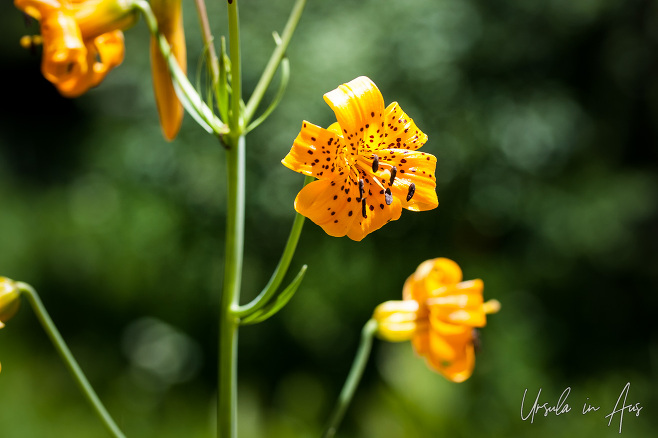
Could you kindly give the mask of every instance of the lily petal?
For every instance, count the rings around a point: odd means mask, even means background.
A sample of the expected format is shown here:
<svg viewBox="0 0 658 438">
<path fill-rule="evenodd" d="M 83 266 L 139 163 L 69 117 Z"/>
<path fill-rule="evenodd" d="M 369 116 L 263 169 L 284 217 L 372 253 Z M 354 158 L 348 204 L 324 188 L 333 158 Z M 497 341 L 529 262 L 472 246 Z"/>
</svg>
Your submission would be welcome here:
<svg viewBox="0 0 658 438">
<path fill-rule="evenodd" d="M 109 71 L 123 62 L 125 51 L 123 32 L 116 30 L 100 35 L 94 39 L 94 45 L 98 52 L 99 61 L 93 64 L 94 72 L 96 76 L 94 80 L 96 85 L 101 82 Z"/>
<path fill-rule="evenodd" d="M 367 130 L 381 125 L 384 112 L 384 101 L 381 93 L 374 83 L 367 77 L 361 76 L 325 94 L 324 99 L 334 112 L 346 142 L 349 146 L 349 152 L 356 156 L 359 145 L 359 140 L 363 138 Z"/>
<path fill-rule="evenodd" d="M 385 127 L 388 134 L 386 147 L 390 148 L 414 150 L 418 149 L 426 143 L 428 138 L 426 134 L 421 131 L 416 125 L 414 121 L 402 110 L 397 102 L 393 102 L 385 109 Z"/>
<path fill-rule="evenodd" d="M 65 81 L 73 77 L 87 74 L 86 49 L 79 30 L 72 16 L 62 11 L 55 11 L 45 16 L 41 23 L 41 30 L 43 37 L 44 50 L 42 64 L 42 72 L 46 79 L 55 84 Z"/>
<path fill-rule="evenodd" d="M 156 101 L 162 129 L 165 138 L 170 141 L 176 137 L 181 126 L 184 112 L 183 107 L 176 96 L 167 62 L 160 52 L 157 40 L 152 36 L 150 46 L 152 69 L 152 76 Z M 181 0 L 151 0 L 150 4 L 157 19 L 160 32 L 165 36 L 181 69 L 185 73 L 187 69 L 186 49 L 182 17 Z"/>
<path fill-rule="evenodd" d="M 358 197 L 354 200 L 358 206 L 358 211 L 359 215 L 348 235 L 349 238 L 356 241 L 360 241 L 368 234 L 375 231 L 383 226 L 390 221 L 399 219 L 402 211 L 400 200 L 393 197 L 387 197 L 384 189 L 376 180 L 372 180 L 362 171 L 360 171 L 363 183 L 363 194 L 359 193 L 361 188 L 357 187 L 358 192 Z"/>
<path fill-rule="evenodd" d="M 348 168 L 348 164 L 344 157 L 341 139 L 335 132 L 320 127 L 304 120 L 301 130 L 294 142 L 291 150 L 282 161 L 284 165 L 294 171 L 321 179 L 335 179 Z"/>
<path fill-rule="evenodd" d="M 445 286 L 458 284 L 462 279 L 462 270 L 456 262 L 446 258 L 434 258 L 426 261 L 420 264 L 416 270 L 406 281 L 403 287 L 403 299 L 415 299 L 420 302 L 424 302 L 431 296 L 431 292 Z"/>
<path fill-rule="evenodd" d="M 370 233 L 377 230 L 382 227 L 387 223 L 393 220 L 398 220 L 401 215 L 402 208 L 399 199 L 393 198 L 392 202 L 389 206 L 382 200 L 378 200 L 373 203 L 369 203 L 367 198 L 363 200 L 358 211 L 358 220 L 354 222 L 347 235 L 351 239 L 357 241 L 361 240 Z"/>
<path fill-rule="evenodd" d="M 422 211 L 434 209 L 439 205 L 436 192 L 436 181 L 435 177 L 436 159 L 433 155 L 421 152 L 402 149 L 386 149 L 379 159 L 383 170 L 377 174 L 391 189 L 393 196 L 399 198 L 402 203 L 403 208 L 413 211 Z M 395 177 L 392 179 L 392 170 L 395 165 Z M 389 184 L 393 179 L 393 185 Z"/>
<path fill-rule="evenodd" d="M 321 180 L 312 182 L 303 188 L 296 197 L 294 207 L 297 212 L 307 217 L 322 228 L 328 234 L 335 237 L 345 236 L 351 228 L 360 213 L 355 201 L 345 191 L 358 194 L 358 187 L 348 178 L 346 183 L 343 179 L 335 180 Z"/>
<path fill-rule="evenodd" d="M 428 364 L 434 369 L 448 379 L 454 382 L 463 382 L 471 376 L 475 365 L 475 354 L 473 345 L 471 335 L 464 335 L 452 338 L 447 338 L 431 331 L 429 337 L 430 348 L 429 353 L 426 357 Z"/>
</svg>

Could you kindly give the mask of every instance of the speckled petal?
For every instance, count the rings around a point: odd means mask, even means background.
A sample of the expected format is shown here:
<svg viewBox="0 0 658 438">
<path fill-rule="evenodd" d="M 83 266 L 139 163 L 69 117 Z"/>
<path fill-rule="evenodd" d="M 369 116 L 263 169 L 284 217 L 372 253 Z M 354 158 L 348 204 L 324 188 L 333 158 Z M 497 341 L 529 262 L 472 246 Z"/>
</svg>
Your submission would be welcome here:
<svg viewBox="0 0 658 438">
<path fill-rule="evenodd" d="M 282 161 L 284 165 L 294 171 L 321 179 L 330 179 L 337 178 L 340 172 L 344 172 L 348 165 L 342 152 L 341 139 L 334 131 L 338 126 L 333 126 L 333 129 L 325 129 L 304 120 L 300 133 L 296 138 L 290 151 Z"/>
<path fill-rule="evenodd" d="M 334 112 L 345 139 L 345 144 L 349 147 L 348 152 L 355 155 L 359 146 L 359 140 L 363 138 L 368 130 L 381 124 L 384 111 L 384 103 L 382 95 L 376 86 L 369 78 L 361 76 L 325 94 L 324 98 Z"/>
<path fill-rule="evenodd" d="M 414 121 L 402 110 L 397 102 L 393 102 L 385 109 L 385 127 L 387 135 L 386 139 L 387 143 L 382 147 L 401 149 L 416 150 L 425 144 L 428 138 L 426 134 L 421 131 L 416 125 Z"/>
<path fill-rule="evenodd" d="M 323 228 L 326 233 L 335 237 L 345 236 L 352 227 L 360 212 L 351 198 L 356 192 L 358 196 L 358 188 L 348 177 L 346 183 L 344 179 L 315 181 L 305 186 L 298 195 L 295 201 L 295 210 Z"/>
<path fill-rule="evenodd" d="M 399 198 L 403 208 L 413 211 L 423 211 L 433 209 L 438 206 L 438 199 L 436 193 L 436 182 L 435 177 L 436 159 L 433 155 L 421 152 L 401 149 L 389 149 L 381 151 L 381 156 L 377 156 L 380 164 L 379 170 L 376 174 L 386 187 L 390 187 L 393 196 Z M 396 178 L 391 178 L 393 173 Z"/>
<path fill-rule="evenodd" d="M 354 221 L 351 228 L 347 234 L 350 239 L 357 241 L 361 240 L 370 233 L 377 230 L 390 221 L 399 219 L 401 215 L 401 208 L 400 201 L 394 198 L 390 205 L 386 205 L 383 199 L 377 199 L 373 202 L 372 198 L 365 198 L 365 210 L 362 202 L 358 203 L 357 220 Z M 366 217 L 362 216 L 365 211 Z"/>
</svg>

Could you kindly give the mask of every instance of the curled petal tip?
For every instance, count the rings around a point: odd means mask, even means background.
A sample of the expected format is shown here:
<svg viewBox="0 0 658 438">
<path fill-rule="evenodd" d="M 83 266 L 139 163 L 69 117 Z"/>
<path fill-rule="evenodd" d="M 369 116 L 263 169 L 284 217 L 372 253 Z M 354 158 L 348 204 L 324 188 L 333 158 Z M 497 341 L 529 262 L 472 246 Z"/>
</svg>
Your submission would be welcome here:
<svg viewBox="0 0 658 438">
<path fill-rule="evenodd" d="M 501 304 L 498 300 L 494 299 L 490 299 L 492 300 L 489 300 L 483 304 L 483 309 L 485 314 L 494 314 L 499 312 L 501 308 Z"/>
</svg>

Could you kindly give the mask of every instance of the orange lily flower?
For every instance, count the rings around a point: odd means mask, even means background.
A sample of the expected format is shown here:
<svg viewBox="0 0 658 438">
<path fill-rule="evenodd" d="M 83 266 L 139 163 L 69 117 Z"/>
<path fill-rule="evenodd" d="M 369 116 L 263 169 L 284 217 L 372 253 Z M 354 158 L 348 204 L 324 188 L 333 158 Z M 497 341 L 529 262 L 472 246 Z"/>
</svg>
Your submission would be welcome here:
<svg viewBox="0 0 658 438">
<path fill-rule="evenodd" d="M 150 47 L 153 83 L 156 101 L 162 129 L 165 138 L 170 141 L 175 138 L 180 129 L 184 113 L 183 107 L 176 95 L 167 63 L 159 49 L 157 40 L 152 37 Z M 151 0 L 151 8 L 157 20 L 159 29 L 172 48 L 172 52 L 183 72 L 187 70 L 186 49 L 182 13 L 181 0 Z"/>
<path fill-rule="evenodd" d="M 331 236 L 345 236 L 358 241 L 390 221 L 399 219 L 402 208 L 414 211 L 430 210 L 438 206 L 435 177 L 436 158 L 432 155 L 416 151 L 427 141 L 427 136 L 419 130 L 411 118 L 404 113 L 395 101 L 385 108 L 382 95 L 374 83 L 367 77 L 359 77 L 324 95 L 325 100 L 335 113 L 337 122 L 325 129 L 305 121 L 290 151 L 282 161 L 285 166 L 295 171 L 319 179 L 304 187 L 296 198 L 294 206 L 296 211 L 312 220 Z"/>
<path fill-rule="evenodd" d="M 486 314 L 496 313 L 500 308 L 500 304 L 497 300 L 483 301 L 483 282 L 479 279 L 468 281 L 462 281 L 462 271 L 454 261 L 444 258 L 437 258 L 423 262 L 404 284 L 402 301 L 390 301 L 380 304 L 375 310 L 373 318 L 378 322 L 378 336 L 392 342 L 411 340 L 416 353 L 425 358 L 428 366 L 453 382 L 462 382 L 471 376 L 475 363 L 475 347 L 477 336 L 475 329 L 486 325 Z"/>
<path fill-rule="evenodd" d="M 121 30 L 131 26 L 138 18 L 137 13 L 129 1 L 118 0 L 15 0 L 16 7 L 40 22 L 43 49 L 42 72 L 47 79 L 56 86 L 59 92 L 66 97 L 77 97 L 101 82 L 110 70 L 120 64 L 124 57 L 124 42 Z"/>
</svg>

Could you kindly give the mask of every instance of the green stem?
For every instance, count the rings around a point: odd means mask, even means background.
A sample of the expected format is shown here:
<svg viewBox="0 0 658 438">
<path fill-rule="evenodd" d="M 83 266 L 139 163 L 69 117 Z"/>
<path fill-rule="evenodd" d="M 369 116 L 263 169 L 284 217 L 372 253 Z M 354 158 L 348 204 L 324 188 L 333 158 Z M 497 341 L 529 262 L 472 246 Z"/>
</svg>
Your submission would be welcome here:
<svg viewBox="0 0 658 438">
<path fill-rule="evenodd" d="M 42 326 L 78 385 L 96 413 L 112 435 L 117 438 L 125 438 L 123 433 L 116 424 L 105 408 L 95 392 L 54 324 L 37 293 L 30 285 L 22 282 L 17 282 L 16 287 L 25 294 Z"/>
<path fill-rule="evenodd" d="M 282 255 L 278 264 L 268 283 L 257 297 L 247 304 L 238 308 L 237 313 L 238 317 L 244 317 L 258 310 L 267 304 L 276 292 L 286 274 L 295 252 L 303 226 L 305 219 L 303 215 L 297 213 Z M 306 176 L 304 183 L 306 185 L 313 181 L 315 178 L 311 176 Z"/>
<path fill-rule="evenodd" d="M 243 258 L 244 235 L 245 187 L 245 138 L 242 134 L 242 113 L 239 28 L 237 4 L 237 0 L 228 0 L 228 7 L 230 56 L 232 68 L 232 81 L 231 110 L 228 121 L 230 132 L 224 139 L 227 147 L 227 215 L 223 290 L 220 302 L 219 327 L 218 411 L 218 438 L 237 438 L 237 353 L 239 318 L 235 315 L 239 304 Z"/>
<path fill-rule="evenodd" d="M 323 438 L 330 438 L 334 436 L 342 420 L 358 386 L 368 360 L 372 345 L 373 337 L 377 330 L 378 323 L 372 319 L 364 325 L 361 335 L 361 341 L 355 358 L 347 378 L 338 399 L 328 425 L 323 434 Z"/>
<path fill-rule="evenodd" d="M 238 0 L 228 0 L 228 7 L 229 33 L 229 54 L 231 62 L 231 110 L 229 116 L 229 126 L 232 135 L 241 135 L 244 121 L 243 115 L 241 68 L 240 36 L 238 6 Z"/>
<path fill-rule="evenodd" d="M 238 306 L 240 293 L 243 258 L 245 194 L 245 138 L 241 135 L 236 141 L 232 141 L 233 137 L 228 137 L 227 162 L 227 177 L 228 181 L 227 208 L 226 243 L 224 278 L 220 312 L 219 341 L 219 373 L 218 430 L 218 436 L 222 438 L 237 438 L 237 344 L 239 320 L 235 312 Z"/>
<path fill-rule="evenodd" d="M 245 123 L 249 123 L 262 99 L 274 76 L 280 63 L 284 56 L 302 14 L 306 0 L 297 0 L 292 10 L 285 27 L 281 36 L 281 44 L 277 45 L 270 58 L 245 108 Z"/>
</svg>

